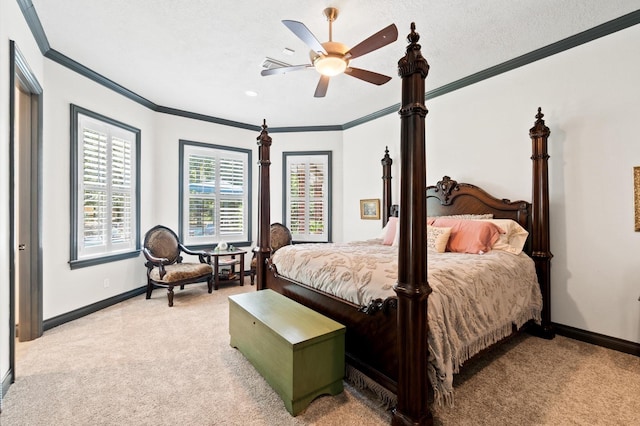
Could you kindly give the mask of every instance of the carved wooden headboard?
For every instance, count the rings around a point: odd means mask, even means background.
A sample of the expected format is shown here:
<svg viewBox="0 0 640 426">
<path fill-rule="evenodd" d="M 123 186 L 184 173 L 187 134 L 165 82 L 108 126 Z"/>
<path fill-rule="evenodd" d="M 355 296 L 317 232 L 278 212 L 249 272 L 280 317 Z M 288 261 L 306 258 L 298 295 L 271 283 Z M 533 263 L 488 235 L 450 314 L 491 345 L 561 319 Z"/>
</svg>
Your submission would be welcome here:
<svg viewBox="0 0 640 426">
<path fill-rule="evenodd" d="M 507 199 L 499 199 L 489 194 L 484 190 L 474 185 L 466 183 L 459 183 L 448 176 L 444 176 L 436 185 L 427 187 L 427 213 L 429 217 L 462 214 L 484 214 L 491 213 L 497 219 L 511 219 L 517 222 L 529 232 L 529 236 L 525 245 L 524 251 L 531 255 L 531 245 L 530 241 L 532 232 L 531 209 L 531 203 L 524 201 L 511 201 Z"/>
</svg>

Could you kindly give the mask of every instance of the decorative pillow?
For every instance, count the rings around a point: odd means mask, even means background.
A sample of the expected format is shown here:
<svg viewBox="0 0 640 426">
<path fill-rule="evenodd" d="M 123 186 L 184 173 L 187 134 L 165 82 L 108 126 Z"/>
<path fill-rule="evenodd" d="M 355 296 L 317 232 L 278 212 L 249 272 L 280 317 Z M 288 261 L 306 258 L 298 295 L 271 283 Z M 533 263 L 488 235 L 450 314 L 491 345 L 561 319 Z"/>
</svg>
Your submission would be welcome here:
<svg viewBox="0 0 640 426">
<path fill-rule="evenodd" d="M 389 227 L 389 223 L 387 222 L 388 223 L 384 226 L 379 235 L 377 238 L 384 240 L 388 231 Z"/>
<path fill-rule="evenodd" d="M 451 231 L 451 227 L 436 227 L 427 225 L 427 245 L 428 249 L 441 253 L 445 252 L 446 247 L 450 237 Z"/>
<path fill-rule="evenodd" d="M 463 220 L 443 218 L 434 220 L 433 226 L 438 227 L 451 227 L 451 233 L 445 250 L 453 252 L 481 254 L 490 251 L 495 242 L 499 239 L 502 229 L 496 225 L 490 222 L 482 220 Z"/>
<path fill-rule="evenodd" d="M 520 224 L 513 220 L 509 219 L 491 219 L 483 221 L 492 223 L 501 228 L 504 232 L 492 247 L 492 249 L 506 251 L 515 254 L 521 254 L 529 234 L 527 230 L 523 228 Z"/>
<path fill-rule="evenodd" d="M 456 215 L 436 216 L 430 216 L 426 219 L 429 221 L 441 218 L 446 219 L 453 219 L 472 220 L 493 219 L 495 215 L 488 213 L 490 214 L 460 214 Z"/>
<path fill-rule="evenodd" d="M 396 222 L 396 230 L 392 245 L 392 246 L 397 247 L 399 244 L 400 226 L 400 222 L 399 217 L 398 220 Z"/>
<path fill-rule="evenodd" d="M 392 245 L 393 242 L 397 233 L 397 227 L 398 217 L 390 217 L 388 221 L 387 225 L 385 225 L 386 232 L 383 238 L 383 245 Z"/>
</svg>

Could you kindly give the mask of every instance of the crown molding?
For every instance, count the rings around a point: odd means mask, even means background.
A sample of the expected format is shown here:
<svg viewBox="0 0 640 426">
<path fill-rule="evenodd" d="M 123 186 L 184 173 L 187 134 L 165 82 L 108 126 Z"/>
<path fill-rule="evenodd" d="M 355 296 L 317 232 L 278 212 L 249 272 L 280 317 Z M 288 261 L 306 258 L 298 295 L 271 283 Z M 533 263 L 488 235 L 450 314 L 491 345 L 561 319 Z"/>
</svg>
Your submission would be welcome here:
<svg viewBox="0 0 640 426">
<path fill-rule="evenodd" d="M 34 6 L 31 0 L 16 0 L 19 6 L 37 44 L 43 56 L 51 48 Z"/>
<path fill-rule="evenodd" d="M 429 91 L 425 95 L 425 100 L 432 99 L 545 58 L 613 33 L 630 27 L 640 23 L 640 9 L 541 48 Z M 217 117 L 158 105 L 51 48 L 34 6 L 30 0 L 17 0 L 26 21 L 43 55 L 48 58 L 106 87 L 154 111 L 239 128 L 255 131 L 260 131 L 260 126 L 225 119 Z M 269 128 L 270 133 L 336 131 L 341 131 L 352 128 L 395 112 L 399 111 L 400 104 L 396 104 L 343 124 L 315 126 L 294 126 Z"/>
<path fill-rule="evenodd" d="M 261 126 L 244 123 L 207 115 L 161 106 L 155 106 L 154 111 L 177 116 L 203 121 L 244 129 L 250 130 L 258 132 L 261 130 Z"/>
</svg>

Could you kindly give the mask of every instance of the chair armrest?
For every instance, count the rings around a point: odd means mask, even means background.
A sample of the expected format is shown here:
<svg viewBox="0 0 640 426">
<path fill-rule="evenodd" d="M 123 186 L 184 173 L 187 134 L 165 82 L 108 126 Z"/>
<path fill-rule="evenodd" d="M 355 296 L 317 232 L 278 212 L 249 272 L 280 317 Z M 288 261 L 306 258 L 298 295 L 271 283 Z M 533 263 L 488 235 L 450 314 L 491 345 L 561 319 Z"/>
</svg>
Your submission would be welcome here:
<svg viewBox="0 0 640 426">
<path fill-rule="evenodd" d="M 166 258 L 162 258 L 156 257 L 152 255 L 148 248 L 144 247 L 143 247 L 142 251 L 146 259 L 151 263 L 157 266 L 163 265 L 169 263 L 169 260 Z"/>
<path fill-rule="evenodd" d="M 169 264 L 169 259 L 165 258 L 159 258 L 152 255 L 148 248 L 143 247 L 142 251 L 147 261 L 146 265 L 148 269 L 148 273 L 149 275 L 154 266 L 158 267 L 161 280 L 166 275 L 165 264 Z"/>
<path fill-rule="evenodd" d="M 199 257 L 200 263 L 211 263 L 211 256 L 209 252 L 198 250 L 199 251 L 194 251 L 189 249 L 185 246 L 179 242 L 179 246 L 181 250 L 187 254 L 192 255 L 196 255 Z"/>
</svg>

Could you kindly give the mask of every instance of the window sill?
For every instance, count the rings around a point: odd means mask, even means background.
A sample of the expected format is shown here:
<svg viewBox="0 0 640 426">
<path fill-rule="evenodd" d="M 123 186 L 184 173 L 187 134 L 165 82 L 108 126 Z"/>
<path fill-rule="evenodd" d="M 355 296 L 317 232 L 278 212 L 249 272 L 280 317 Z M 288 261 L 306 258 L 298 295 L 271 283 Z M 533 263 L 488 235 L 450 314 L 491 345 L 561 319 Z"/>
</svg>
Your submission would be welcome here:
<svg viewBox="0 0 640 426">
<path fill-rule="evenodd" d="M 140 250 L 136 250 L 131 252 L 121 253 L 93 258 L 88 259 L 72 260 L 69 263 L 71 270 L 103 264 L 138 257 L 140 253 Z"/>
</svg>

